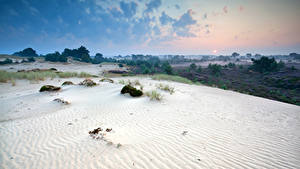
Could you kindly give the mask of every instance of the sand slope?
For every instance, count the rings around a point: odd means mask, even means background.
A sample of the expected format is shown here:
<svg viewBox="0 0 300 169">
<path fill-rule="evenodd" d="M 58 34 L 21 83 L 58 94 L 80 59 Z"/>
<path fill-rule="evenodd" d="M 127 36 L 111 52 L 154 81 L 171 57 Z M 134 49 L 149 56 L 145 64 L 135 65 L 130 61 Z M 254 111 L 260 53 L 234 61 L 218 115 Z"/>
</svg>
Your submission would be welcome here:
<svg viewBox="0 0 300 169">
<path fill-rule="evenodd" d="M 162 102 L 150 101 L 148 97 L 136 98 L 120 95 L 121 84 L 102 83 L 95 87 L 90 88 L 79 86 L 66 86 L 61 92 L 53 93 L 38 93 L 40 86 L 44 84 L 62 84 L 57 79 L 42 82 L 38 84 L 31 84 L 26 81 L 17 81 L 17 86 L 12 87 L 8 84 L 0 84 L 0 105 L 1 109 L 0 126 L 0 168 L 173 168 L 300 168 L 300 107 L 275 101 L 209 87 L 183 84 L 173 82 L 155 81 L 145 78 L 140 78 L 140 82 L 145 86 L 144 90 L 149 90 L 159 83 L 168 84 L 175 87 L 175 94 L 171 94 L 161 91 L 164 96 Z M 105 140 L 97 140 L 90 137 L 87 132 L 98 127 L 114 129 L 105 135 Z M 53 102 L 54 98 L 62 98 L 72 103 L 69 105 L 63 105 Z M 76 83 L 83 79 L 70 79 Z"/>
</svg>

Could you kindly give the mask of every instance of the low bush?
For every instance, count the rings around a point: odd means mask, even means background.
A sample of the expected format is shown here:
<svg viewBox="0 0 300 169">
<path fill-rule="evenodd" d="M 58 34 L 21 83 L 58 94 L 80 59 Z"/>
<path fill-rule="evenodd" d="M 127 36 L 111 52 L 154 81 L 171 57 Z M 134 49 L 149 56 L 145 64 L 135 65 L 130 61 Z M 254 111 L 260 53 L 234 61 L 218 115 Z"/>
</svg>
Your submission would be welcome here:
<svg viewBox="0 0 300 169">
<path fill-rule="evenodd" d="M 108 82 L 113 83 L 115 82 L 111 79 L 107 78 L 104 78 L 98 81 L 103 82 Z"/>
<path fill-rule="evenodd" d="M 138 97 L 143 95 L 143 92 L 142 91 L 135 88 L 130 85 L 127 85 L 123 87 L 121 91 L 121 94 L 124 94 L 129 93 L 130 95 L 130 96 L 134 97 Z"/>
<path fill-rule="evenodd" d="M 60 98 L 57 98 L 53 100 L 53 101 L 66 105 L 70 104 L 71 103 Z"/>
<path fill-rule="evenodd" d="M 279 63 L 278 64 L 274 58 L 269 59 L 271 58 L 265 57 L 260 57 L 262 58 L 255 60 L 257 59 L 251 59 L 253 63 L 253 65 L 249 68 L 251 69 L 258 72 L 263 73 L 268 72 L 277 71 L 282 68 L 284 67 L 284 63 L 282 61 Z"/>
<path fill-rule="evenodd" d="M 41 87 L 39 91 L 41 92 L 50 91 L 57 91 L 61 89 L 62 88 L 50 85 L 45 85 Z"/>
<path fill-rule="evenodd" d="M 70 81 L 65 81 L 62 85 L 62 86 L 67 85 L 74 85 L 74 83 Z"/>
<path fill-rule="evenodd" d="M 88 86 L 86 87 L 91 87 L 97 85 L 95 82 L 90 79 L 85 79 L 85 80 L 79 83 L 79 85 Z"/>
<path fill-rule="evenodd" d="M 222 68 L 222 66 L 218 64 L 209 64 L 208 68 L 211 72 L 213 75 L 218 76 L 220 75 Z"/>
<path fill-rule="evenodd" d="M 10 64 L 14 62 L 10 59 L 8 58 L 7 57 L 4 61 L 0 61 L 0 65 Z"/>
</svg>

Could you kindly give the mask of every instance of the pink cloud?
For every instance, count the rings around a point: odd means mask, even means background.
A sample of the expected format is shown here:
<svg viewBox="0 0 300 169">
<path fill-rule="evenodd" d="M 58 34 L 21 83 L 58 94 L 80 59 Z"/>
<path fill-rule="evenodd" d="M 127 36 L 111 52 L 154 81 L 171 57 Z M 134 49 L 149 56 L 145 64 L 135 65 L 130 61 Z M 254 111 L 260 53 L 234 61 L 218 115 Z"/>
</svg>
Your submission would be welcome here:
<svg viewBox="0 0 300 169">
<path fill-rule="evenodd" d="M 244 7 L 242 6 L 240 6 L 239 9 L 240 12 L 244 11 Z"/>
<path fill-rule="evenodd" d="M 224 13 L 228 13 L 228 9 L 227 6 L 224 6 L 223 11 Z"/>
</svg>

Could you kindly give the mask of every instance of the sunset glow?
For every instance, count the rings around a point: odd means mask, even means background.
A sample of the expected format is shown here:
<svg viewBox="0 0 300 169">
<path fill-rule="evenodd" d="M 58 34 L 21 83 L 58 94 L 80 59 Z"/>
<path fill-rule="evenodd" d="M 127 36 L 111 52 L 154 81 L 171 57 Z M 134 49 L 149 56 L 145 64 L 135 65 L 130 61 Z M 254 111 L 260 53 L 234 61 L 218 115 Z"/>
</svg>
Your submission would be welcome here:
<svg viewBox="0 0 300 169">
<path fill-rule="evenodd" d="M 242 53 L 256 53 L 275 54 L 294 52 L 300 52 L 300 24 L 299 20 L 300 12 L 300 1 L 294 0 L 257 0 L 215 1 L 196 0 L 184 1 L 155 0 L 127 1 L 119 0 L 111 1 L 89 0 L 61 1 L 55 0 L 46 2 L 27 0 L 8 1 L 1 2 L 0 29 L 0 42 L 2 53 L 9 53 L 29 46 L 38 49 L 42 54 L 57 49 L 62 50 L 67 47 L 74 48 L 83 45 L 88 46 L 92 53 L 100 52 L 111 55 L 139 53 L 158 54 L 176 54 L 180 53 L 189 54 L 229 54 L 235 51 Z M 213 48 L 218 48 L 218 51 Z"/>
</svg>

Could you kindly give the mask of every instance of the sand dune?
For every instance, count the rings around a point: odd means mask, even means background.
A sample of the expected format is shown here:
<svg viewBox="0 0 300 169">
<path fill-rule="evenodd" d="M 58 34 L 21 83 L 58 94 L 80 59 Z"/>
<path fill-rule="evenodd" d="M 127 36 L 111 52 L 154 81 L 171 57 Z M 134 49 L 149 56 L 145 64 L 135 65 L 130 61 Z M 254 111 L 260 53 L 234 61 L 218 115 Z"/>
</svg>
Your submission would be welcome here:
<svg viewBox="0 0 300 169">
<path fill-rule="evenodd" d="M 63 81 L 57 79 L 44 81 L 37 84 L 31 84 L 26 81 L 17 81 L 17 85 L 13 87 L 8 84 L 0 84 L 0 105 L 1 109 L 0 126 L 0 168 L 173 168 L 300 168 L 300 107 L 288 104 L 215 88 L 162 81 L 156 81 L 145 78 L 131 77 L 132 81 L 138 78 L 143 85 L 145 91 L 155 88 L 155 84 L 161 83 L 170 85 L 175 88 L 175 93 L 171 95 L 165 91 L 160 91 L 163 95 L 163 101 L 150 101 L 148 97 L 134 98 L 120 94 L 122 84 L 102 82 L 98 86 L 90 88 L 76 85 L 63 87 L 62 91 L 55 93 L 38 93 L 39 88 L 44 84 L 60 85 Z M 94 139 L 87 133 L 97 127 L 106 128 L 112 128 L 112 132 L 106 132 L 105 139 Z M 64 105 L 52 101 L 56 98 L 62 98 L 72 103 L 69 105 Z M 77 83 L 83 79 L 74 78 L 69 80 Z"/>
</svg>

